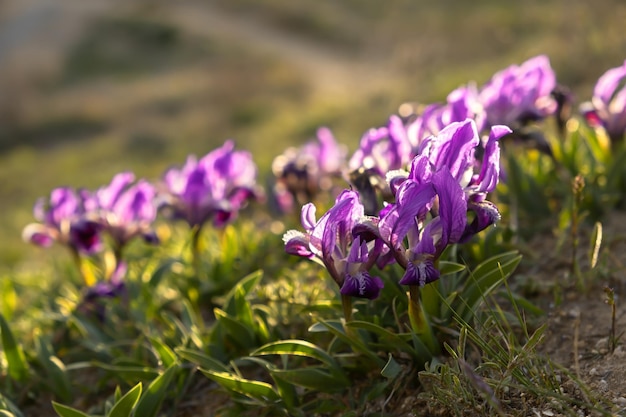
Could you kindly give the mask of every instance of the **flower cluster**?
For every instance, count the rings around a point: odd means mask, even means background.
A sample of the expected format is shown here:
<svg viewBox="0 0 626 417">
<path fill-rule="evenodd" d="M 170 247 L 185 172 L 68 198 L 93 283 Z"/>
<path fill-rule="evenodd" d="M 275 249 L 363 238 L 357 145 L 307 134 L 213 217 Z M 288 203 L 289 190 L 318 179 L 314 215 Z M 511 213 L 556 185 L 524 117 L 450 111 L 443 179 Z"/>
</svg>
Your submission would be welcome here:
<svg viewBox="0 0 626 417">
<path fill-rule="evenodd" d="M 34 215 L 39 222 L 27 225 L 23 233 L 24 240 L 46 248 L 56 241 L 67 246 L 76 253 L 89 255 L 99 252 L 103 247 L 103 233 L 105 232 L 111 237 L 115 251 L 119 251 L 134 237 L 141 236 L 147 241 L 156 243 L 157 239 L 151 227 L 156 216 L 155 195 L 155 188 L 145 180 L 135 181 L 134 173 L 124 172 L 115 176 L 110 184 L 93 192 L 83 189 L 75 189 L 68 187 L 55 188 L 48 199 L 41 199 L 35 204 Z"/>
<path fill-rule="evenodd" d="M 256 184 L 257 169 L 249 152 L 234 150 L 234 142 L 226 141 L 223 146 L 210 152 L 199 160 L 194 156 L 189 156 L 183 168 L 171 168 L 164 175 L 164 189 L 160 205 L 172 218 L 185 220 L 192 227 L 201 228 L 206 222 L 210 222 L 216 227 L 222 227 L 236 218 L 239 211 L 248 200 L 261 196 Z"/>
<path fill-rule="evenodd" d="M 504 126 L 493 126 L 487 140 L 482 144 L 474 119 L 467 119 L 444 127 L 438 135 L 427 137 L 419 146 L 418 153 L 410 162 L 410 171 L 394 170 L 387 172 L 388 185 L 394 196 L 394 201 L 390 203 L 375 217 L 366 217 L 357 192 L 347 190 L 338 197 L 334 205 L 319 221 L 315 221 L 315 207 L 309 203 L 302 208 L 302 222 L 305 232 L 290 230 L 283 237 L 288 253 L 319 261 L 324 265 L 340 288 L 342 294 L 370 299 L 378 296 L 382 282 L 368 273 L 370 267 L 396 260 L 406 271 L 400 284 L 421 286 L 440 277 L 435 263 L 447 245 L 467 240 L 499 219 L 499 213 L 495 205 L 486 200 L 486 195 L 495 189 L 499 179 L 500 155 L 498 140 L 512 131 Z M 480 145 L 484 154 L 482 163 L 475 158 L 475 151 Z M 474 216 L 473 222 L 468 222 L 468 211 Z"/>
<path fill-rule="evenodd" d="M 103 320 L 104 310 L 101 299 L 115 297 L 125 293 L 124 279 L 126 264 L 122 258 L 122 251 L 130 241 L 137 237 L 143 238 L 146 242 L 156 244 L 159 240 L 153 228 L 159 208 L 169 212 L 175 218 L 185 219 L 193 229 L 196 241 L 202 225 L 210 221 L 215 227 L 221 227 L 234 219 L 239 211 L 249 199 L 259 196 L 256 184 L 256 168 L 249 153 L 235 150 L 233 142 L 228 140 L 223 146 L 209 153 L 198 161 L 191 155 L 182 169 L 172 168 L 165 173 L 162 186 L 156 186 L 143 179 L 136 181 L 134 173 L 124 172 L 115 175 L 110 184 L 93 191 L 61 187 L 54 189 L 48 198 L 41 198 L 35 205 L 34 214 L 38 223 L 29 224 L 24 228 L 23 237 L 27 242 L 46 247 L 57 242 L 69 248 L 83 277 L 88 285 L 78 310 Z M 84 272 L 81 256 L 97 254 L 105 248 L 105 234 L 110 243 L 115 265 L 105 264 L 104 279 L 96 283 Z"/>
<path fill-rule="evenodd" d="M 404 120 L 395 115 L 391 116 L 386 126 L 370 129 L 363 135 L 359 147 L 350 160 L 349 167 L 350 171 L 367 170 L 372 175 L 384 175 L 389 171 L 402 168 L 418 154 L 423 142 L 432 135 L 437 135 L 449 124 L 470 119 L 474 121 L 478 132 L 488 133 L 492 126 L 505 125 L 517 130 L 531 121 L 540 120 L 557 112 L 559 105 L 553 94 L 557 87 L 555 75 L 546 56 L 542 55 L 530 59 L 518 66 L 513 65 L 497 73 L 483 86 L 479 90 L 473 82 L 458 88 L 448 95 L 445 103 L 434 103 L 426 106 L 418 113 L 408 117 Z"/>
</svg>

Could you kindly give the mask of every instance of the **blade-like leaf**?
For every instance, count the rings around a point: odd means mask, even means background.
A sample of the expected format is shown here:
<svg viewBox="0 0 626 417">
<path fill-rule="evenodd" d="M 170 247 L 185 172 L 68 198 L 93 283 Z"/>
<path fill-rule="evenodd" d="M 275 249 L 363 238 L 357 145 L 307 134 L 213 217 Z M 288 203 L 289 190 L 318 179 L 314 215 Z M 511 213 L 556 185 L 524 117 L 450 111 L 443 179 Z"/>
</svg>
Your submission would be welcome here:
<svg viewBox="0 0 626 417">
<path fill-rule="evenodd" d="M 254 346 L 255 342 L 255 336 L 253 330 L 248 327 L 221 309 L 215 308 L 214 311 L 217 321 L 224 326 L 227 331 L 227 334 L 231 336 L 240 347 L 247 348 Z"/>
<path fill-rule="evenodd" d="M 169 367 L 177 361 L 177 358 L 175 354 L 172 349 L 160 340 L 156 338 L 149 338 L 152 345 L 158 355 L 161 362 L 164 367 Z"/>
<path fill-rule="evenodd" d="M 478 265 L 470 274 L 470 276 L 465 286 L 460 293 L 460 297 L 457 300 L 459 305 L 454 306 L 454 310 L 467 321 L 468 321 L 478 305 L 496 286 L 504 281 L 514 271 L 521 260 L 522 256 L 516 251 L 511 251 L 491 258 Z"/>
<path fill-rule="evenodd" d="M 389 331 L 373 323 L 362 321 L 353 321 L 346 323 L 347 327 L 364 329 L 374 333 L 381 338 L 381 339 L 389 349 L 395 349 L 409 354 L 414 357 L 416 357 L 417 353 L 406 341 L 396 334 Z"/>
<path fill-rule="evenodd" d="M 249 380 L 228 372 L 223 372 L 200 369 L 203 374 L 228 390 L 242 394 L 250 398 L 255 399 L 267 404 L 272 404 L 278 402 L 280 399 L 277 393 L 270 384 L 264 382 Z"/>
<path fill-rule="evenodd" d="M 48 343 L 42 339 L 41 335 L 37 335 L 35 339 L 35 347 L 39 361 L 46 371 L 49 386 L 56 396 L 66 403 L 72 400 L 72 390 L 70 381 L 66 371 L 64 363 L 57 357 L 52 354 L 51 349 Z"/>
<path fill-rule="evenodd" d="M 382 370 L 381 375 L 388 379 L 395 379 L 402 371 L 402 367 L 396 362 L 391 354 L 389 354 L 389 359 L 385 366 Z"/>
<path fill-rule="evenodd" d="M 144 380 L 149 380 L 158 376 L 159 374 L 155 368 L 135 366 L 113 365 L 101 362 L 92 362 L 93 367 L 94 366 L 113 373 L 114 375 L 129 381 Z"/>
<path fill-rule="evenodd" d="M 24 354 L 20 345 L 18 345 L 9 327 L 2 314 L 0 314 L 0 329 L 2 344 L 7 363 L 8 363 L 8 373 L 10 377 L 17 381 L 22 381 L 28 376 L 28 366 L 26 362 Z"/>
<path fill-rule="evenodd" d="M 223 310 L 227 312 L 230 315 L 235 316 L 237 312 L 235 297 L 235 293 L 241 293 L 244 297 L 248 295 L 252 289 L 256 287 L 256 286 L 263 276 L 263 270 L 258 271 L 254 272 L 245 277 L 236 284 L 226 296 L 224 301 Z"/>
<path fill-rule="evenodd" d="M 365 355 L 382 368 L 384 366 L 384 362 L 378 357 L 376 353 L 368 348 L 356 334 L 347 335 L 341 322 L 334 320 L 324 321 L 320 320 L 321 325 L 323 326 L 340 340 L 353 348 L 354 351 Z M 310 331 L 315 326 L 311 326 L 308 331 Z"/>
<path fill-rule="evenodd" d="M 89 415 L 73 408 L 52 401 L 53 408 L 60 417 L 90 417 Z"/>
<path fill-rule="evenodd" d="M 309 357 L 320 361 L 333 368 L 337 368 L 339 367 L 335 359 L 326 352 L 317 346 L 307 341 L 293 339 L 295 340 L 286 340 L 270 343 L 265 345 L 251 353 L 252 356 L 257 356 L 273 354 L 283 354 Z"/>
<path fill-rule="evenodd" d="M 139 399 L 141 395 L 142 389 L 142 383 L 140 382 L 123 396 L 119 399 L 111 409 L 107 415 L 107 417 L 130 417 L 133 410 Z"/>
<path fill-rule="evenodd" d="M 464 270 L 465 270 L 466 266 L 462 264 L 449 261 L 439 261 L 438 266 L 438 268 L 440 272 L 440 276 L 443 276 L 449 274 L 460 272 Z"/>
<path fill-rule="evenodd" d="M 324 369 L 319 367 L 310 367 L 306 368 L 289 370 L 281 370 L 277 369 L 269 372 L 272 376 L 302 387 L 323 392 L 332 392 L 344 389 L 350 385 L 351 381 L 347 378 L 338 378 Z"/>
<path fill-rule="evenodd" d="M 151 382 L 137 404 L 134 415 L 138 417 L 152 417 L 156 416 L 167 393 L 170 382 L 180 367 L 176 362 L 164 372 Z"/>
<path fill-rule="evenodd" d="M 210 357 L 199 351 L 183 348 L 176 348 L 175 351 L 179 355 L 184 359 L 196 364 L 200 367 L 209 370 L 228 372 L 228 368 L 220 362 Z"/>
</svg>

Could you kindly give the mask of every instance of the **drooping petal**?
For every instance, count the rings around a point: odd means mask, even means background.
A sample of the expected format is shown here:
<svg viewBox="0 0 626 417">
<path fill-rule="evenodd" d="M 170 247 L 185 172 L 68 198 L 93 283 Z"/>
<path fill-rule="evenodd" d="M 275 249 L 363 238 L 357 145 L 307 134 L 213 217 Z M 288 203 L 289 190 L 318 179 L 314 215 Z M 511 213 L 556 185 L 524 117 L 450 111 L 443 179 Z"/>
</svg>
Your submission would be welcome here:
<svg viewBox="0 0 626 417">
<path fill-rule="evenodd" d="M 283 236 L 283 240 L 285 244 L 285 249 L 286 253 L 307 258 L 313 257 L 314 255 L 310 248 L 309 241 L 305 234 L 295 230 L 288 230 Z"/>
<path fill-rule="evenodd" d="M 354 274 L 348 274 L 346 275 L 340 291 L 342 295 L 344 295 L 361 298 L 374 299 L 378 297 L 382 288 L 384 287 L 383 281 L 378 277 L 372 276 L 366 271 L 359 271 Z"/>
<path fill-rule="evenodd" d="M 55 239 L 53 235 L 53 230 L 46 226 L 38 223 L 33 223 L 28 225 L 23 229 L 22 235 L 23 241 L 31 243 L 43 247 L 47 247 L 51 246 Z"/>
<path fill-rule="evenodd" d="M 496 206 L 491 202 L 484 200 L 477 202 L 472 202 L 468 203 L 468 209 L 475 213 L 475 217 L 472 222 L 467 225 L 458 243 L 464 243 L 471 239 L 475 235 L 500 220 L 500 214 Z"/>
<path fill-rule="evenodd" d="M 409 262 L 405 273 L 399 282 L 401 285 L 418 286 L 423 286 L 428 283 L 435 281 L 440 277 L 440 272 L 434 265 L 431 259 L 424 259 L 416 262 Z"/>
<path fill-rule="evenodd" d="M 80 251 L 88 254 L 92 254 L 98 252 L 102 246 L 101 231 L 103 230 L 103 226 L 99 223 L 93 221 L 84 220 L 73 223 L 70 228 L 69 235 L 70 245 L 76 248 Z"/>
</svg>

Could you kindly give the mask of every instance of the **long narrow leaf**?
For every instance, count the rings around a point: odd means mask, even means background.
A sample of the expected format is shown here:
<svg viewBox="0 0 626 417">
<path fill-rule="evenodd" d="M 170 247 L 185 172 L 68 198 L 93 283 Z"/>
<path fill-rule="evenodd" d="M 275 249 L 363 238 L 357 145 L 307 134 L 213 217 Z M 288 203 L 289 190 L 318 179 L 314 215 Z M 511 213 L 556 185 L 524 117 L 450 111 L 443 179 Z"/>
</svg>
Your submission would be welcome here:
<svg viewBox="0 0 626 417">
<path fill-rule="evenodd" d="M 228 368 L 220 362 L 206 355 L 202 352 L 194 350 L 183 348 L 176 348 L 175 351 L 179 355 L 184 359 L 196 364 L 200 367 L 205 369 L 217 371 L 228 372 Z"/>
<path fill-rule="evenodd" d="M 258 400 L 266 404 L 272 404 L 278 402 L 280 399 L 278 394 L 270 384 L 263 382 L 246 379 L 231 373 L 200 369 L 203 374 L 223 387 L 227 390 L 242 394 L 250 398 Z"/>
<path fill-rule="evenodd" d="M 248 348 L 254 346 L 255 342 L 255 336 L 253 330 L 248 327 L 221 309 L 215 308 L 214 311 L 217 321 L 224 326 L 227 331 L 227 334 L 231 336 L 240 347 Z"/>
<path fill-rule="evenodd" d="M 237 312 L 235 297 L 235 294 L 239 292 L 245 296 L 247 296 L 250 292 L 256 286 L 263 276 L 263 271 L 259 270 L 250 274 L 237 283 L 226 296 L 224 301 L 223 310 L 229 314 L 235 316 Z"/>
<path fill-rule="evenodd" d="M 453 306 L 455 311 L 468 322 L 478 304 L 500 283 L 501 283 L 514 271 L 521 260 L 522 256 L 516 251 L 512 251 L 490 258 L 479 265 L 471 272 L 467 283 L 460 293 L 460 297 L 456 300 L 458 305 Z"/>
<path fill-rule="evenodd" d="M 376 334 L 383 340 L 388 349 L 395 349 L 407 353 L 413 357 L 417 357 L 417 352 L 402 338 L 396 334 L 389 331 L 373 323 L 362 321 L 353 321 L 348 323 L 347 322 L 347 327 L 364 329 Z"/>
<path fill-rule="evenodd" d="M 73 408 L 57 403 L 53 401 L 52 403 L 53 407 L 57 414 L 61 417 L 90 417 L 89 415 Z"/>
<path fill-rule="evenodd" d="M 324 369 L 319 367 L 310 367 L 306 368 L 290 370 L 281 370 L 277 369 L 269 372 L 272 376 L 302 387 L 323 392 L 332 392 L 344 389 L 350 385 L 351 381 L 347 378 L 338 378 Z"/>
<path fill-rule="evenodd" d="M 286 340 L 274 342 L 263 346 L 250 354 L 253 356 L 257 356 L 273 354 L 283 354 L 308 357 L 318 360 L 333 368 L 339 368 L 338 364 L 334 358 L 326 352 L 317 346 L 307 341 L 294 339 L 295 340 Z"/>
<path fill-rule="evenodd" d="M 35 339 L 35 347 L 39 361 L 46 371 L 49 386 L 56 396 L 64 402 L 70 402 L 72 398 L 72 390 L 70 381 L 64 364 L 58 357 L 54 356 L 48 344 L 38 335 Z"/>
<path fill-rule="evenodd" d="M 141 382 L 140 382 L 117 401 L 111 409 L 107 415 L 107 417 L 130 417 L 136 404 L 137 404 L 142 392 L 142 386 Z"/>
<path fill-rule="evenodd" d="M 152 417 L 156 416 L 167 393 L 171 380 L 179 369 L 179 365 L 175 363 L 164 372 L 151 382 L 137 404 L 135 411 L 135 416 L 148 417 Z"/>
<path fill-rule="evenodd" d="M 2 344 L 5 356 L 8 363 L 8 373 L 10 377 L 17 381 L 22 381 L 28 376 L 28 366 L 26 362 L 24 354 L 20 345 L 18 345 L 9 327 L 2 314 L 0 314 L 0 329 Z"/>
</svg>

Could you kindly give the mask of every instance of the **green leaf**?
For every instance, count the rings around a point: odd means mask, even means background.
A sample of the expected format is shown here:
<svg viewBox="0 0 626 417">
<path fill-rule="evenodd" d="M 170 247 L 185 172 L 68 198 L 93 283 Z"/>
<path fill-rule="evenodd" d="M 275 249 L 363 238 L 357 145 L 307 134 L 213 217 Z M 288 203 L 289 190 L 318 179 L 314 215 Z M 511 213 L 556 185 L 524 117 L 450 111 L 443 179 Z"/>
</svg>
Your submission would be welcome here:
<svg viewBox="0 0 626 417">
<path fill-rule="evenodd" d="M 0 280 L 1 287 L 0 288 L 0 296 L 2 301 L 0 304 L 0 312 L 7 320 L 11 320 L 14 311 L 17 305 L 17 297 L 12 280 L 8 277 L 2 277 Z"/>
<path fill-rule="evenodd" d="M 257 356 L 275 354 L 283 354 L 308 357 L 319 360 L 332 368 L 338 368 L 340 369 L 338 364 L 334 358 L 326 352 L 317 346 L 309 342 L 302 340 L 284 340 L 267 344 L 251 353 L 252 356 Z"/>
<path fill-rule="evenodd" d="M 183 348 L 175 348 L 176 353 L 184 359 L 196 364 L 200 367 L 209 370 L 228 372 L 228 368 L 220 362 L 210 357 L 199 351 Z"/>
<path fill-rule="evenodd" d="M 0 392 L 0 412 L 0 416 L 5 417 L 24 417 L 23 413 L 19 410 L 17 406 Z M 2 412 L 7 413 L 3 416 L 1 413 Z"/>
<path fill-rule="evenodd" d="M 17 381 L 21 381 L 25 380 L 28 374 L 28 366 L 26 362 L 24 354 L 20 345 L 18 345 L 9 327 L 2 314 L 0 314 L 0 329 L 2 344 L 5 356 L 8 363 L 8 373 L 11 378 Z"/>
<path fill-rule="evenodd" d="M 113 365 L 101 362 L 94 361 L 91 364 L 96 367 L 108 371 L 121 378 L 128 381 L 145 380 L 149 380 L 158 376 L 159 372 L 155 368 L 136 366 Z"/>
<path fill-rule="evenodd" d="M 402 367 L 396 362 L 391 354 L 389 354 L 389 359 L 385 366 L 381 371 L 381 375 L 388 379 L 395 379 L 402 371 Z"/>
<path fill-rule="evenodd" d="M 227 330 L 227 334 L 231 336 L 240 348 L 249 348 L 255 345 L 255 336 L 253 330 L 240 322 L 238 320 L 219 308 L 215 308 L 214 311 L 216 319 Z"/>
<path fill-rule="evenodd" d="M 163 366 L 167 368 L 174 364 L 177 360 L 176 356 L 172 349 L 164 343 L 158 339 L 151 336 L 149 339 L 153 347 L 158 355 L 161 362 Z"/>
<path fill-rule="evenodd" d="M 51 401 L 54 409 L 60 417 L 90 417 L 89 415 L 73 408 Z"/>
<path fill-rule="evenodd" d="M 141 395 L 142 390 L 142 386 L 141 381 L 116 402 L 107 415 L 107 417 L 130 417 L 133 410 L 139 399 Z"/>
<path fill-rule="evenodd" d="M 152 274 L 148 283 L 151 288 L 156 288 L 167 272 L 171 271 L 171 267 L 180 260 L 170 258 L 162 262 L 156 269 Z"/>
<path fill-rule="evenodd" d="M 348 335 L 345 330 L 341 322 L 334 320 L 324 321 L 320 319 L 320 323 L 330 331 L 334 335 L 343 342 L 352 347 L 354 351 L 365 355 L 373 361 L 378 366 L 383 367 L 384 363 L 376 354 L 365 345 L 355 332 L 352 332 L 355 334 Z M 310 331 L 313 326 L 311 326 Z"/>
<path fill-rule="evenodd" d="M 277 393 L 270 384 L 264 382 L 249 380 L 238 376 L 228 372 L 224 372 L 201 369 L 200 370 L 203 374 L 217 383 L 226 389 L 230 391 L 242 394 L 250 398 L 258 400 L 266 404 L 273 404 L 279 401 L 280 399 Z"/>
<path fill-rule="evenodd" d="M 439 261 L 438 268 L 440 272 L 440 276 L 456 273 L 460 272 L 466 269 L 466 266 L 462 264 L 449 261 Z"/>
<path fill-rule="evenodd" d="M 320 367 L 307 367 L 307 368 L 288 370 L 281 370 L 277 369 L 269 371 L 271 375 L 280 379 L 299 386 L 310 389 L 323 392 L 332 392 L 344 389 L 352 384 L 348 378 L 339 378 Z"/>
<path fill-rule="evenodd" d="M 235 297 L 236 294 L 246 296 L 256 287 L 263 276 L 263 270 L 254 272 L 245 277 L 236 284 L 226 296 L 224 301 L 223 310 L 232 316 L 237 316 L 237 307 Z"/>
<path fill-rule="evenodd" d="M 43 340 L 41 336 L 37 335 L 35 338 L 35 347 L 39 361 L 46 371 L 48 385 L 54 394 L 64 402 L 70 402 L 72 398 L 72 390 L 71 383 L 67 374 L 64 363 L 57 357 L 52 354 L 51 348 L 47 342 Z"/>
<path fill-rule="evenodd" d="M 521 260 L 522 256 L 516 251 L 511 251 L 493 257 L 478 265 L 470 274 L 470 276 L 459 295 L 458 304 L 454 309 L 467 323 L 480 302 L 488 295 L 514 271 Z"/>
<path fill-rule="evenodd" d="M 409 354 L 414 358 L 418 356 L 416 351 L 401 337 L 373 323 L 362 321 L 353 321 L 346 324 L 347 327 L 365 329 L 379 336 L 384 343 L 385 347 L 390 350 L 398 350 Z"/>
<path fill-rule="evenodd" d="M 138 417 L 152 417 L 156 416 L 166 395 L 170 382 L 179 368 L 179 364 L 175 363 L 164 372 L 151 382 L 137 404 L 134 415 Z"/>
<path fill-rule="evenodd" d="M 598 222 L 595 222 L 592 235 L 590 240 L 589 259 L 591 268 L 595 268 L 597 264 L 600 249 L 603 237 L 603 232 L 602 223 Z"/>
</svg>

